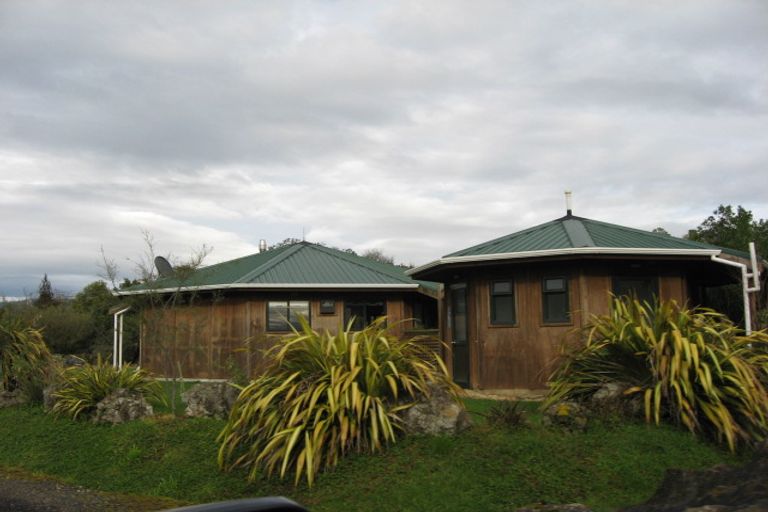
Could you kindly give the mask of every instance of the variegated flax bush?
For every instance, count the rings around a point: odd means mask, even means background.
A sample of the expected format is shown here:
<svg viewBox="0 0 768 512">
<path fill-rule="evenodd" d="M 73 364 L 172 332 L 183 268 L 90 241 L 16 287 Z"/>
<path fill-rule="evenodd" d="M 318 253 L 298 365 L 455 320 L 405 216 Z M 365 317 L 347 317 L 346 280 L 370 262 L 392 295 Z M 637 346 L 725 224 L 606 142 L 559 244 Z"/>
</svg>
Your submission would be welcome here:
<svg viewBox="0 0 768 512">
<path fill-rule="evenodd" d="M 302 329 L 287 337 L 267 355 L 272 359 L 265 372 L 243 389 L 231 412 L 228 423 L 220 435 L 219 465 L 224 469 L 246 468 L 250 479 L 277 474 L 282 478 L 292 472 L 296 485 L 304 478 L 310 486 L 320 470 L 332 467 L 348 452 L 375 453 L 396 439 L 400 423 L 398 414 L 411 405 L 416 398 L 429 392 L 429 383 L 443 384 L 455 395 L 457 389 L 451 381 L 441 360 L 415 342 L 400 340 L 389 334 L 382 317 L 361 331 L 353 332 L 350 324 L 337 334 L 314 332 L 306 322 L 302 322 Z"/>
<path fill-rule="evenodd" d="M 563 362 L 551 377 L 551 392 L 547 400 L 547 405 L 564 399 L 585 400 L 605 383 L 614 382 L 627 386 L 626 396 L 640 395 L 644 403 L 646 421 L 658 423 L 664 420 L 685 425 L 691 432 L 705 434 L 733 449 L 739 444 L 759 441 L 768 435 L 768 335 L 763 331 L 747 336 L 722 314 L 706 309 L 686 309 L 671 301 L 650 304 L 624 297 L 614 299 L 608 315 L 594 317 L 585 329 L 586 341 L 582 346 L 564 354 Z"/>
<path fill-rule="evenodd" d="M 94 412 L 98 403 L 117 389 L 125 389 L 141 393 L 146 399 L 159 403 L 164 403 L 165 397 L 162 386 L 145 371 L 131 365 L 126 365 L 121 368 L 116 368 L 109 364 L 104 362 L 99 358 L 96 363 L 66 368 L 62 373 L 59 380 L 59 390 L 54 393 L 55 401 L 52 412 L 56 414 L 70 417 L 74 419 Z"/>
<path fill-rule="evenodd" d="M 20 320 L 5 317 L 4 312 L 0 309 L 0 390 L 12 391 L 19 388 L 30 400 L 42 400 L 41 392 L 47 378 L 52 357 L 43 337 L 42 331 L 23 324 Z"/>
</svg>

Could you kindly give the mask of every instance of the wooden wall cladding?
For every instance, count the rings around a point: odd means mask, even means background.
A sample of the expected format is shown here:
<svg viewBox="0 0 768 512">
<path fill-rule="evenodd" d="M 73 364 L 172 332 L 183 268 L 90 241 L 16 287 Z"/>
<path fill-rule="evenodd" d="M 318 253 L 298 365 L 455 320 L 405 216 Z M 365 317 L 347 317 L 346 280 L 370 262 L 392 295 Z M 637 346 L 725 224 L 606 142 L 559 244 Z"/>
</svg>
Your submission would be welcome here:
<svg viewBox="0 0 768 512">
<path fill-rule="evenodd" d="M 542 389 L 546 387 L 548 378 L 554 369 L 563 344 L 576 344 L 581 340 L 580 328 L 588 323 L 591 317 L 609 312 L 614 275 L 648 275 L 658 279 L 659 296 L 663 299 L 673 299 L 682 304 L 688 299 L 684 262 L 665 263 L 639 261 L 586 261 L 576 260 L 500 265 L 465 270 L 450 283 L 468 283 L 468 317 L 470 352 L 470 387 L 485 389 Z M 567 275 L 571 321 L 563 324 L 546 324 L 543 319 L 542 282 L 544 277 Z M 490 287 L 493 280 L 514 280 L 517 323 L 512 326 L 490 325 Z M 450 290 L 446 287 L 446 296 L 441 305 L 441 331 L 446 341 L 452 341 L 448 308 Z M 452 354 L 449 346 L 446 355 L 446 364 L 452 368 Z"/>
<path fill-rule="evenodd" d="M 170 310 L 145 310 L 142 315 L 143 323 L 141 333 L 140 363 L 142 367 L 157 375 L 169 377 L 174 376 L 193 379 L 225 379 L 234 375 L 255 376 L 262 372 L 266 363 L 265 353 L 286 333 L 270 333 L 266 331 L 267 321 L 267 299 L 242 296 L 223 299 L 200 301 L 195 305 L 182 305 Z M 343 321 L 343 311 L 344 297 L 339 295 L 318 294 L 310 298 L 310 321 L 314 330 L 336 332 Z M 391 294 L 386 296 L 388 323 L 393 326 L 393 333 L 400 336 L 410 324 L 401 322 L 409 314 L 403 297 Z M 336 301 L 334 314 L 320 314 L 320 300 L 332 298 Z M 286 300 L 283 296 L 273 300 Z"/>
</svg>

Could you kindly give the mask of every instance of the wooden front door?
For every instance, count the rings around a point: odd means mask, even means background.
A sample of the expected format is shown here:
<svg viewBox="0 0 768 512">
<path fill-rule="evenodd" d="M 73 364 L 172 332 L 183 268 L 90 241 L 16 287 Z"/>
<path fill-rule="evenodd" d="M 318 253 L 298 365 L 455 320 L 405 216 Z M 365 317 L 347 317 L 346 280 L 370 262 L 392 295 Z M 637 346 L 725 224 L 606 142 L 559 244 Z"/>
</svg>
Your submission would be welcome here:
<svg viewBox="0 0 768 512">
<path fill-rule="evenodd" d="M 465 283 L 451 285 L 450 290 L 450 314 L 452 337 L 452 358 L 453 378 L 455 382 L 463 387 L 469 387 L 469 355 L 468 332 L 467 301 L 467 287 Z"/>
</svg>

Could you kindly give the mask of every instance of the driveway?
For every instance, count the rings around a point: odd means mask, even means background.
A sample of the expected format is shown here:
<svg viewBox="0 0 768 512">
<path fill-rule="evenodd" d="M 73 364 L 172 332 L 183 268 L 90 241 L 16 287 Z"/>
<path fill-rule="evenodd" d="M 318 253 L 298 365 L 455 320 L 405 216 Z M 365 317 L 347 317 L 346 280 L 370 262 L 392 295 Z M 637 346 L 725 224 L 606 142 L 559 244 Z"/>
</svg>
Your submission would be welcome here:
<svg viewBox="0 0 768 512">
<path fill-rule="evenodd" d="M 155 511 L 179 506 L 178 502 L 156 498 L 130 496 L 98 492 L 48 479 L 37 478 L 22 472 L 0 468 L 0 510 L 16 512 L 100 512 L 119 511 L 132 512 Z"/>
</svg>

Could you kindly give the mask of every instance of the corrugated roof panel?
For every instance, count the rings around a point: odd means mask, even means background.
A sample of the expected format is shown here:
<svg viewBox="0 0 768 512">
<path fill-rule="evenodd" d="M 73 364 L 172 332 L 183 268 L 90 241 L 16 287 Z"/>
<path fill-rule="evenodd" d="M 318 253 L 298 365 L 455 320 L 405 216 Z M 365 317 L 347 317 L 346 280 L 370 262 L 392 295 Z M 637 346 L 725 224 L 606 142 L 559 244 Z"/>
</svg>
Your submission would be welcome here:
<svg viewBox="0 0 768 512">
<path fill-rule="evenodd" d="M 459 251 L 449 254 L 445 257 L 516 252 L 520 252 L 564 248 L 571 247 L 570 239 L 560 222 L 553 221 L 502 237 Z"/>
<path fill-rule="evenodd" d="M 426 281 L 416 281 L 407 276 L 403 268 L 306 242 L 302 242 L 280 248 L 199 269 L 181 283 L 174 279 L 162 279 L 152 284 L 152 289 L 165 289 L 180 286 L 186 287 L 243 284 L 286 284 L 297 285 L 306 284 L 389 285 L 393 286 L 418 284 L 433 291 L 439 289 L 439 284 Z M 132 291 L 148 289 L 147 284 L 129 288 Z"/>
<path fill-rule="evenodd" d="M 742 251 L 718 247 L 708 244 L 618 225 L 601 222 L 574 216 L 567 216 L 562 218 L 480 244 L 447 255 L 444 257 L 474 256 L 585 247 L 656 249 L 718 249 L 733 255 L 748 258 L 748 254 Z"/>
</svg>

